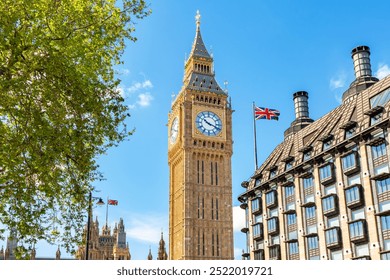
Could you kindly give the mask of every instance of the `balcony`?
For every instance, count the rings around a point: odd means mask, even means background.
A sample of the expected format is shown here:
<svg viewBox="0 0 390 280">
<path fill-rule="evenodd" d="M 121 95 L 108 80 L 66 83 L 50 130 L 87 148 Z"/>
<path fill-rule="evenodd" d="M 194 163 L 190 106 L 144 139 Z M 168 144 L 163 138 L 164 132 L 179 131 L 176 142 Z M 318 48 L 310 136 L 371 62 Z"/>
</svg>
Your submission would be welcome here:
<svg viewBox="0 0 390 280">
<path fill-rule="evenodd" d="M 326 245 L 328 249 L 334 249 L 338 248 L 342 246 L 341 233 L 341 231 L 339 227 L 331 227 L 333 228 L 326 229 L 325 232 L 326 241 Z"/>
<path fill-rule="evenodd" d="M 241 227 L 241 232 L 246 234 L 249 230 L 249 228 L 247 227 L 243 227 L 242 229 Z"/>
<path fill-rule="evenodd" d="M 253 251 L 254 255 L 254 260 L 265 260 L 265 256 L 264 251 L 263 249 L 257 249 Z"/>
<path fill-rule="evenodd" d="M 278 244 L 273 245 L 269 246 L 269 260 L 280 260 L 281 258 L 280 249 L 280 245 Z"/>
<path fill-rule="evenodd" d="M 272 208 L 277 206 L 277 194 L 276 190 L 271 190 L 265 194 L 266 203 L 266 207 L 268 208 Z"/>
<path fill-rule="evenodd" d="M 257 223 L 252 226 L 252 230 L 253 240 L 262 240 L 264 237 L 263 223 Z"/>
<path fill-rule="evenodd" d="M 334 182 L 335 181 L 334 166 L 332 162 L 328 163 L 319 168 L 320 174 L 320 178 L 321 184 L 326 185 Z"/>
<path fill-rule="evenodd" d="M 331 216 L 338 214 L 339 211 L 338 206 L 338 198 L 336 194 L 330 194 L 325 196 L 324 196 L 320 199 L 322 199 L 322 206 L 323 214 L 328 217 Z"/>
<path fill-rule="evenodd" d="M 358 158 L 358 154 L 356 152 L 352 152 L 342 157 L 342 165 L 344 174 L 348 176 L 349 175 L 353 174 L 359 171 L 360 169 Z"/>
<path fill-rule="evenodd" d="M 268 219 L 267 220 L 267 226 L 268 234 L 271 235 L 277 235 L 279 232 L 279 224 L 278 217 L 272 217 Z"/>
<path fill-rule="evenodd" d="M 363 188 L 361 184 L 355 184 L 346 188 L 345 189 L 346 204 L 348 208 L 353 209 L 361 206 L 365 203 L 364 202 Z"/>
<path fill-rule="evenodd" d="M 368 256 L 360 256 L 352 258 L 352 260 L 371 260 L 371 257 L 367 255 Z"/>
<path fill-rule="evenodd" d="M 247 208 L 248 208 L 248 204 L 245 202 L 240 204 L 240 208 L 244 210 Z"/>
<path fill-rule="evenodd" d="M 365 242 L 368 240 L 367 227 L 366 221 L 364 219 L 360 219 L 360 220 L 353 221 L 348 223 L 349 225 L 350 238 L 351 242 L 356 243 L 360 243 Z"/>
</svg>

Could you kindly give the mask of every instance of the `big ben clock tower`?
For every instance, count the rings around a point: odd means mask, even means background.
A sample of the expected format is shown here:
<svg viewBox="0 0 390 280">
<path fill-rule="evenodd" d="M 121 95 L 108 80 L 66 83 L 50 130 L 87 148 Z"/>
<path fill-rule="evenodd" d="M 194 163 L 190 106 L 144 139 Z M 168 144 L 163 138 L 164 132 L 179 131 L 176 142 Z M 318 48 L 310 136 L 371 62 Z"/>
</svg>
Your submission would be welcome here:
<svg viewBox="0 0 390 280">
<path fill-rule="evenodd" d="M 168 119 L 168 161 L 170 174 L 169 232 L 169 256 L 171 260 L 198 260 L 213 259 L 218 260 L 233 259 L 232 191 L 231 168 L 232 144 L 232 111 L 228 98 L 228 93 L 222 90 L 215 79 L 213 67 L 213 59 L 206 49 L 201 36 L 200 27 L 200 16 L 199 11 L 196 16 L 196 33 L 191 52 L 189 57 L 185 63 L 183 85 L 179 93 L 173 102 Z"/>
</svg>

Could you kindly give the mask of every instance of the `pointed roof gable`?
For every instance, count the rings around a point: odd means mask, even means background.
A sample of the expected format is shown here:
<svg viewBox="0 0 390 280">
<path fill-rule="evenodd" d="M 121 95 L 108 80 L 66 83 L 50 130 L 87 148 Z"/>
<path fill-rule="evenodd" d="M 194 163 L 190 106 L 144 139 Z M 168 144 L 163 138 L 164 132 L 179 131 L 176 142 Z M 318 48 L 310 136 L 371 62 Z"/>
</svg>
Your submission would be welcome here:
<svg viewBox="0 0 390 280">
<path fill-rule="evenodd" d="M 184 84 L 185 88 L 194 90 L 201 91 L 211 92 L 219 94 L 227 94 L 218 84 L 215 78 L 215 74 L 213 68 L 213 58 L 208 52 L 205 46 L 201 35 L 200 28 L 200 16 L 199 11 L 197 11 L 196 20 L 196 33 L 194 41 L 192 47 L 190 55 L 185 64 Z"/>
<path fill-rule="evenodd" d="M 190 57 L 194 56 L 207 58 L 210 59 L 211 59 L 211 57 L 206 48 L 203 41 L 200 30 L 200 14 L 198 9 L 197 14 L 195 17 L 196 21 L 196 33 L 195 38 L 193 43 L 192 48 L 190 55 Z"/>
</svg>

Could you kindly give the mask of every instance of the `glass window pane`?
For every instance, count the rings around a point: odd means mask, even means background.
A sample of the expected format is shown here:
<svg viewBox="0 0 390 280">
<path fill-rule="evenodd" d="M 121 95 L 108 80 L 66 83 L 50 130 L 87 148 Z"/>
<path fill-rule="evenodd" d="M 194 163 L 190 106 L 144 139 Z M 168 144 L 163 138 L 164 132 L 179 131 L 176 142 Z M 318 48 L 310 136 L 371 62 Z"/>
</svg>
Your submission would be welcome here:
<svg viewBox="0 0 390 280">
<path fill-rule="evenodd" d="M 368 244 L 362 244 L 364 245 L 359 245 L 355 247 L 356 255 L 357 256 L 368 256 L 369 254 L 369 249 Z"/>
<path fill-rule="evenodd" d="M 337 217 L 333 217 L 335 218 L 328 218 L 327 221 L 327 226 L 328 228 L 332 227 L 339 226 L 339 218 Z"/>
<path fill-rule="evenodd" d="M 352 220 L 365 219 L 365 215 L 364 208 L 360 208 L 362 209 L 358 209 L 351 212 L 351 216 Z"/>
<path fill-rule="evenodd" d="M 355 184 L 359 184 L 361 183 L 360 174 L 359 174 L 352 176 L 348 177 L 348 185 L 351 186 Z"/>
<path fill-rule="evenodd" d="M 340 250 L 338 251 L 332 251 L 331 254 L 331 259 L 334 260 L 342 260 L 343 258 L 342 251 Z"/>
</svg>

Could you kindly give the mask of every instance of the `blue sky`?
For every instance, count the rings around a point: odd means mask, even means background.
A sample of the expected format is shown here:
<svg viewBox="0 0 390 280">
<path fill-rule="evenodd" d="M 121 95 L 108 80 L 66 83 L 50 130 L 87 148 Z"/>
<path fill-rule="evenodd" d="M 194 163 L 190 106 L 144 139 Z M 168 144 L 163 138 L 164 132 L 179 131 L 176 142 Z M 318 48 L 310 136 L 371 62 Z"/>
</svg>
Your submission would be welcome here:
<svg viewBox="0 0 390 280">
<path fill-rule="evenodd" d="M 201 33 L 206 46 L 214 56 L 216 78 L 221 87 L 228 81 L 227 88 L 235 111 L 233 115 L 233 147 L 232 168 L 236 258 L 240 258 L 241 251 L 245 246 L 245 236 L 239 230 L 243 225 L 243 215 L 236 197 L 245 190 L 239 184 L 250 177 L 254 171 L 252 102 L 259 106 L 274 108 L 281 112 L 279 121 L 257 121 L 258 157 L 260 164 L 283 138 L 283 133 L 294 119 L 293 93 L 302 90 L 309 92 L 310 117 L 316 120 L 340 104 L 341 95 L 354 79 L 351 51 L 355 46 L 366 45 L 371 48 L 371 62 L 373 74 L 379 78 L 390 73 L 390 19 L 389 15 L 390 1 L 307 1 L 299 0 L 271 1 L 175 0 L 150 1 L 150 6 L 153 12 L 148 18 L 138 21 L 135 35 L 139 38 L 136 43 L 129 42 L 123 57 L 124 64 L 117 67 L 121 81 L 120 89 L 125 97 L 131 116 L 128 122 L 130 128 L 135 128 L 134 136 L 98 159 L 106 180 L 95 184 L 100 192 L 93 195 L 119 200 L 118 206 L 109 206 L 108 221 L 111 226 L 122 217 L 126 228 L 132 259 L 142 260 L 147 258 L 149 247 L 156 259 L 161 230 L 168 243 L 168 226 L 169 174 L 167 157 L 168 137 L 167 120 L 173 94 L 177 94 L 181 89 L 184 70 L 184 59 L 190 52 L 195 33 L 195 14 L 198 9 L 201 14 Z M 37 256 L 54 256 L 56 248 L 41 244 L 37 249 Z M 105 221 L 106 207 L 95 207 L 94 212 L 102 226 Z"/>
</svg>

